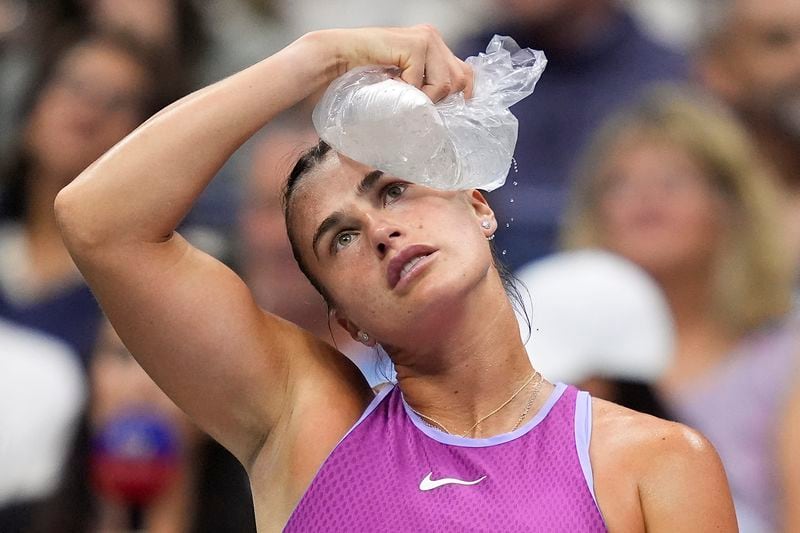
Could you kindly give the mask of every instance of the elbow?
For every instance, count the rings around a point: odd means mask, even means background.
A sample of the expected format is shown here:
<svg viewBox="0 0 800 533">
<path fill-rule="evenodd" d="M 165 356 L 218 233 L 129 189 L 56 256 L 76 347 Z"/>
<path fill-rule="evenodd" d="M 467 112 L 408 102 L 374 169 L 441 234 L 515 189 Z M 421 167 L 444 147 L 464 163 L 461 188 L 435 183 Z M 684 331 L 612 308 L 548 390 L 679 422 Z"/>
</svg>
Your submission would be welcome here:
<svg viewBox="0 0 800 533">
<path fill-rule="evenodd" d="M 55 217 L 65 245 L 72 255 L 81 255 L 99 246 L 102 241 L 100 233 L 92 223 L 93 218 L 86 199 L 80 198 L 80 189 L 74 182 L 58 192 L 53 206 Z"/>
</svg>

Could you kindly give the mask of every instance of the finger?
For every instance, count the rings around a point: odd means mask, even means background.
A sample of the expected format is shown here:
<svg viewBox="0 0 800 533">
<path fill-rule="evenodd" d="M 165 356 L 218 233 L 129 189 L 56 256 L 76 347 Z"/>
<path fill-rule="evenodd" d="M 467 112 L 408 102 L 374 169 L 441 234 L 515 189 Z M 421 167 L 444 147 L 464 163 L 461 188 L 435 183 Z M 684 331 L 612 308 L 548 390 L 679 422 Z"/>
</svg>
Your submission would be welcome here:
<svg viewBox="0 0 800 533">
<path fill-rule="evenodd" d="M 453 81 L 453 92 L 463 92 L 465 100 L 472 97 L 472 90 L 474 83 L 474 75 L 471 67 L 459 59 L 455 59 L 452 64 L 450 77 Z"/>
<path fill-rule="evenodd" d="M 469 64 L 462 62 L 462 67 L 466 81 L 465 86 L 463 90 L 465 99 L 469 99 L 473 97 L 474 83 L 474 72 L 472 68 Z"/>
<path fill-rule="evenodd" d="M 428 96 L 435 103 L 453 92 L 453 86 L 452 71 L 449 59 L 439 46 L 433 46 L 429 48 L 425 66 L 425 77 L 422 89 Z"/>
<path fill-rule="evenodd" d="M 410 55 L 406 65 L 397 65 L 403 69 L 400 78 L 404 81 L 418 88 L 423 88 L 425 77 L 425 59 L 427 55 L 427 46 L 422 46 L 421 48 Z"/>
<path fill-rule="evenodd" d="M 452 87 L 451 89 L 453 93 L 464 91 L 466 88 L 468 80 L 468 77 L 464 70 L 458 62 L 454 62 L 451 66 L 451 72 L 450 76 L 452 81 Z"/>
<path fill-rule="evenodd" d="M 447 96 L 452 93 L 452 83 L 448 70 L 444 75 L 434 68 L 426 71 L 425 81 L 421 89 L 430 98 L 432 102 L 436 103 Z"/>
</svg>

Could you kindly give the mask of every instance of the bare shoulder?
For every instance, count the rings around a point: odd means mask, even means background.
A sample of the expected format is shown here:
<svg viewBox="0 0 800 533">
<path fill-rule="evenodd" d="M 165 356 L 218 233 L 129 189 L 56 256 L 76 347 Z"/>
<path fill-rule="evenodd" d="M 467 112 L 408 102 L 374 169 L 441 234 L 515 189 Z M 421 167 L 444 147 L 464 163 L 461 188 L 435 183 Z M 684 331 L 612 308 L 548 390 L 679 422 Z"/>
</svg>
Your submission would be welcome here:
<svg viewBox="0 0 800 533">
<path fill-rule="evenodd" d="M 593 425 L 592 430 L 592 447 L 616 455 L 623 452 L 629 460 L 640 455 L 651 460 L 655 456 L 665 458 L 673 455 L 683 460 L 716 458 L 716 452 L 713 446 L 700 432 L 680 423 L 672 422 L 632 410 L 605 400 L 592 398 Z"/>
<path fill-rule="evenodd" d="M 737 531 L 735 517 L 723 466 L 712 444 L 699 432 L 682 424 L 671 422 L 634 411 L 604 400 L 593 399 L 592 412 L 593 417 L 590 455 L 593 467 L 597 500 L 610 530 L 643 531 L 654 531 Z"/>
</svg>

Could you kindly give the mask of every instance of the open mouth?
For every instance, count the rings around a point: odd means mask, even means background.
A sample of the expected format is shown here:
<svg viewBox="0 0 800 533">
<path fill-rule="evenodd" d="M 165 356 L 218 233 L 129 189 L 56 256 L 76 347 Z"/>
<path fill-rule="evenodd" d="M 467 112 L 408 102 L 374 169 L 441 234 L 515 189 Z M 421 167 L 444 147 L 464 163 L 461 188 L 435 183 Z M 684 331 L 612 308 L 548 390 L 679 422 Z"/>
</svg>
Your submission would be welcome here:
<svg viewBox="0 0 800 533">
<path fill-rule="evenodd" d="M 395 289 L 401 281 L 408 279 L 426 263 L 428 258 L 437 251 L 429 246 L 421 245 L 412 245 L 402 250 L 390 261 L 387 272 L 387 277 L 388 283 L 391 289 Z"/>
</svg>

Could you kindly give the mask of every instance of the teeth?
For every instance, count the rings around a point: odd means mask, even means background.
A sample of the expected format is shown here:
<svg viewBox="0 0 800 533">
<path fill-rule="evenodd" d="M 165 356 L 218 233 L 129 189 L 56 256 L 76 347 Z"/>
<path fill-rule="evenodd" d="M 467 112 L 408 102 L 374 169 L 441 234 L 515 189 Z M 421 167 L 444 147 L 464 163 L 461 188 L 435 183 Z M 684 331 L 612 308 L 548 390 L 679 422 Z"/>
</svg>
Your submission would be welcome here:
<svg viewBox="0 0 800 533">
<path fill-rule="evenodd" d="M 419 256 L 412 259 L 405 264 L 401 272 L 400 277 L 405 277 L 418 262 L 422 260 L 424 256 Z"/>
</svg>

